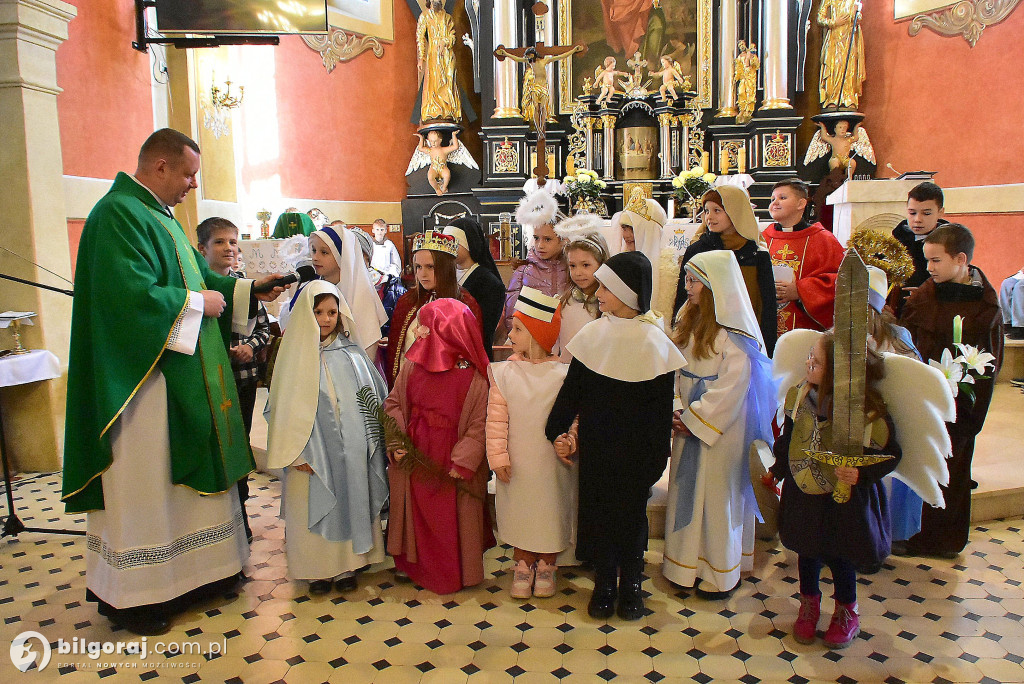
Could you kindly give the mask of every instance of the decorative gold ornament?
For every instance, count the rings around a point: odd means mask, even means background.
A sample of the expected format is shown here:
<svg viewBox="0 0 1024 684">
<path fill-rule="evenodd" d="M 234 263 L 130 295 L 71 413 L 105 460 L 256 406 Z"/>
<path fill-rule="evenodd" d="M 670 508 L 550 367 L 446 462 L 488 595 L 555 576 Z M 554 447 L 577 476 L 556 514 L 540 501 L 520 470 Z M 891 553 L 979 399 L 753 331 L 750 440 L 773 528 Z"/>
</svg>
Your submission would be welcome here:
<svg viewBox="0 0 1024 684">
<path fill-rule="evenodd" d="M 653 197 L 653 183 L 634 183 L 623 184 L 624 211 L 629 211 L 641 216 L 646 220 L 652 220 L 651 211 L 647 201 Z"/>
<path fill-rule="evenodd" d="M 890 288 L 901 285 L 914 271 L 914 263 L 903 244 L 890 234 L 871 229 L 858 228 L 852 234 L 849 240 L 848 245 L 856 250 L 866 264 L 880 269 L 886 273 Z"/>
<path fill-rule="evenodd" d="M 756 45 L 752 43 L 748 48 L 745 41 L 741 40 L 738 43 L 738 55 L 734 62 L 734 80 L 737 84 L 737 92 L 738 114 L 736 120 L 736 124 L 745 124 L 751 120 L 756 103 L 757 83 L 757 76 L 760 65 L 756 52 Z"/>
<path fill-rule="evenodd" d="M 372 36 L 363 36 L 356 34 L 351 34 L 332 26 L 328 34 L 303 35 L 302 39 L 307 46 L 321 55 L 322 61 L 328 73 L 332 73 L 338 63 L 350 61 L 367 50 L 371 50 L 376 58 L 382 58 L 384 50 L 382 45 L 378 39 Z"/>
<path fill-rule="evenodd" d="M 1004 21 L 1022 0 L 962 0 L 951 7 L 935 13 L 915 16 L 908 29 L 909 36 L 916 36 L 922 28 L 927 28 L 941 35 L 951 37 L 961 35 L 973 49 L 985 28 Z"/>
<path fill-rule="evenodd" d="M 260 236 L 265 239 L 270 237 L 270 230 L 269 221 L 272 216 L 272 213 L 265 209 L 257 212 L 256 217 L 260 222 Z"/>
<path fill-rule="evenodd" d="M 578 99 L 573 105 L 570 120 L 573 130 L 568 139 L 568 151 L 565 164 L 566 175 L 574 175 L 577 168 L 583 168 L 587 166 L 586 161 L 587 132 L 589 125 L 589 121 L 586 115 L 588 109 Z"/>
<path fill-rule="evenodd" d="M 503 142 L 495 148 L 493 162 L 494 173 L 516 173 L 519 169 L 519 152 L 517 146 L 511 143 L 506 136 Z"/>
<path fill-rule="evenodd" d="M 792 157 L 788 137 L 783 135 L 778 129 L 775 134 L 769 139 L 764 140 L 762 152 L 763 165 L 767 167 L 788 167 L 792 165 Z"/>
</svg>

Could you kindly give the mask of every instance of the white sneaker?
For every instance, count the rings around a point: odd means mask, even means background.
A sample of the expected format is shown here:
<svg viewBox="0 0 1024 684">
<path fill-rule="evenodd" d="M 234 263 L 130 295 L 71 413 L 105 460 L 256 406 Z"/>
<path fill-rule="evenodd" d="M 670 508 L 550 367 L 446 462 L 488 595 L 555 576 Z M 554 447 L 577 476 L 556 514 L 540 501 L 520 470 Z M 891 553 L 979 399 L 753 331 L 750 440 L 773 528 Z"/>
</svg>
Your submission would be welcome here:
<svg viewBox="0 0 1024 684">
<path fill-rule="evenodd" d="M 538 560 L 536 570 L 533 592 L 534 597 L 545 598 L 553 596 L 556 590 L 556 576 L 557 566 L 548 564 L 542 560 Z"/>
<path fill-rule="evenodd" d="M 513 569 L 513 579 L 510 591 L 510 597 L 517 599 L 527 599 L 532 596 L 532 592 L 534 580 L 534 568 L 526 563 L 525 560 L 520 560 Z"/>
</svg>

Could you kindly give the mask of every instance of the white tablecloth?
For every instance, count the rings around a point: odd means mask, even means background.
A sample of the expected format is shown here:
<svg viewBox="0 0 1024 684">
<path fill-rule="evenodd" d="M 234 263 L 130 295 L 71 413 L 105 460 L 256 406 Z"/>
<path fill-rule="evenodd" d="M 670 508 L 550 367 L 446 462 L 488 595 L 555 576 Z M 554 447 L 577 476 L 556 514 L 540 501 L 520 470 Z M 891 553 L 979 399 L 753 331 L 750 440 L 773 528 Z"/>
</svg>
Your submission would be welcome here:
<svg viewBox="0 0 1024 684">
<path fill-rule="evenodd" d="M 0 358 L 0 387 L 6 387 L 52 379 L 59 377 L 61 373 L 59 358 L 47 350 L 32 350 L 26 354 L 14 355 L 8 355 Z"/>
</svg>

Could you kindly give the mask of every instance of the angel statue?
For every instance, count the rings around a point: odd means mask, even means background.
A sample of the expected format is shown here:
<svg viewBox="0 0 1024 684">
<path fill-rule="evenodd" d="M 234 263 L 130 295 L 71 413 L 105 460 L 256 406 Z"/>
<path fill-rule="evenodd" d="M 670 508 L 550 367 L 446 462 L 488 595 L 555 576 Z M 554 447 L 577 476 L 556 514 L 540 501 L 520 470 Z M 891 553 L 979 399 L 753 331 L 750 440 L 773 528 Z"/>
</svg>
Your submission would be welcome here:
<svg viewBox="0 0 1024 684">
<path fill-rule="evenodd" d="M 681 65 L 666 55 L 660 58 L 661 69 L 657 71 L 650 71 L 649 76 L 662 79 L 662 84 L 659 89 L 659 93 L 663 101 L 677 100 L 678 98 L 675 88 L 676 84 L 685 90 L 689 90 L 690 86 L 688 76 L 683 77 Z"/>
<path fill-rule="evenodd" d="M 818 122 L 819 130 L 814 135 L 808 147 L 804 161 L 805 166 L 824 156 L 831 150 L 831 157 L 828 162 L 830 171 L 838 168 L 845 169 L 847 179 L 852 179 L 856 168 L 855 156 L 859 156 L 871 164 L 876 164 L 875 154 L 866 130 L 856 122 L 852 131 L 850 131 L 850 121 L 840 120 L 835 123 L 835 134 L 829 134 L 824 122 Z"/>
<path fill-rule="evenodd" d="M 628 73 L 616 70 L 616 57 L 609 56 L 604 59 L 603 67 L 595 68 L 594 81 L 594 87 L 599 86 L 601 90 L 596 103 L 599 107 L 604 102 L 610 101 L 614 93 L 614 88 L 615 84 L 614 80 L 616 75 L 628 76 Z"/>
<path fill-rule="evenodd" d="M 560 54 L 542 54 L 534 47 L 527 47 L 520 57 L 513 50 L 500 45 L 493 53 L 500 61 L 507 57 L 526 66 L 523 79 L 521 109 L 523 118 L 532 124 L 535 130 L 541 131 L 549 120 L 549 85 L 547 79 L 546 67 L 553 62 L 564 60 L 576 53 L 586 51 L 585 46 L 575 45 Z"/>
<path fill-rule="evenodd" d="M 734 80 L 738 83 L 737 92 L 737 100 L 739 113 L 736 119 L 736 124 L 745 124 L 752 118 L 755 106 L 757 86 L 757 75 L 760 63 L 756 53 L 756 45 L 752 43 L 747 47 L 746 42 L 741 39 L 738 43 L 738 55 L 734 62 Z"/>
<path fill-rule="evenodd" d="M 451 172 L 448 166 L 449 162 L 463 165 L 474 169 L 479 168 L 463 144 L 457 137 L 459 131 L 453 131 L 451 144 L 443 147 L 440 131 L 432 130 L 426 134 L 425 140 L 422 133 L 416 133 L 419 143 L 414 153 L 406 173 L 407 176 L 419 169 L 428 166 L 427 178 L 428 182 L 438 196 L 443 195 L 447 192 L 451 177 Z"/>
</svg>

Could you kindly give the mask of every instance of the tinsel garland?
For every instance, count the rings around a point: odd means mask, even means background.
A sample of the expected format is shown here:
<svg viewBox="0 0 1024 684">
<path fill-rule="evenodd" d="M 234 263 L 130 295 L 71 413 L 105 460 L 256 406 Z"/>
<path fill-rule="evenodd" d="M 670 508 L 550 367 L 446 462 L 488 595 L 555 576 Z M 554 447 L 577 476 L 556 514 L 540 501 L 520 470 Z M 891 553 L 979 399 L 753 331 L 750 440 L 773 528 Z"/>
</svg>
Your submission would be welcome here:
<svg viewBox="0 0 1024 684">
<path fill-rule="evenodd" d="M 905 247 L 894 236 L 872 229 L 861 229 L 853 232 L 849 240 L 849 245 L 857 250 L 865 264 L 877 267 L 886 273 L 890 289 L 901 285 L 914 273 L 914 264 Z"/>
</svg>

